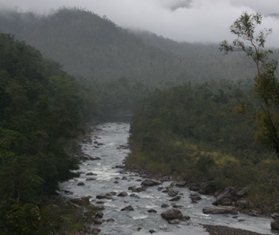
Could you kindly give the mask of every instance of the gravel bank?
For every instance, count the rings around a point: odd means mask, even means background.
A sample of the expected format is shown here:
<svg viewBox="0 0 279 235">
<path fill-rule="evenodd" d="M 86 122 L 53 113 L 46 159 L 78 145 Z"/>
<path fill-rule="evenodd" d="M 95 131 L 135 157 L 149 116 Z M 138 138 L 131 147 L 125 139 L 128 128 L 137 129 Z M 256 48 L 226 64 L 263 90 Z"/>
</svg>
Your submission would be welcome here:
<svg viewBox="0 0 279 235">
<path fill-rule="evenodd" d="M 266 234 L 262 234 L 250 231 L 239 229 L 224 226 L 212 225 L 203 225 L 207 232 L 211 235 L 268 235 Z"/>
</svg>

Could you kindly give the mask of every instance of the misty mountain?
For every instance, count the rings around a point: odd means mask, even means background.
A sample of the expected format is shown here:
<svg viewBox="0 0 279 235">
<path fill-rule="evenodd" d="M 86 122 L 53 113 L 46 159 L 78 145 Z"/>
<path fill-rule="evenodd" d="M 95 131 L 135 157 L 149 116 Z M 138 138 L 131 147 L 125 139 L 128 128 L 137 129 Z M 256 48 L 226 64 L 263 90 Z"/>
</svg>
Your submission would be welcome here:
<svg viewBox="0 0 279 235">
<path fill-rule="evenodd" d="M 201 81 L 215 79 L 223 79 L 236 80 L 246 78 L 253 78 L 254 68 L 252 64 L 246 61 L 242 55 L 224 56 L 218 49 L 218 45 L 205 45 L 199 44 L 181 43 L 161 37 L 151 33 L 141 32 L 136 33 L 119 27 L 105 17 L 101 17 L 91 12 L 80 9 L 70 9 L 64 8 L 43 16 L 32 13 L 13 12 L 0 12 L 0 30 L 1 32 L 14 34 L 17 39 L 24 40 L 29 44 L 40 50 L 45 57 L 58 61 L 66 71 L 78 77 L 97 80 L 114 80 L 123 77 L 144 82 L 150 85 L 168 86 L 189 81 Z"/>
</svg>

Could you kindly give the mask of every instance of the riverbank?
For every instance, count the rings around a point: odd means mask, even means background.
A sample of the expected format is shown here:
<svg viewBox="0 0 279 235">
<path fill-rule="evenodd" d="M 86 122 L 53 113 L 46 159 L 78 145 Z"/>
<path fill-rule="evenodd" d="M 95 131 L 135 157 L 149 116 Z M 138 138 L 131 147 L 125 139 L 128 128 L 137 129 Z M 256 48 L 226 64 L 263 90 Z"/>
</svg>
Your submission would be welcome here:
<svg viewBox="0 0 279 235">
<path fill-rule="evenodd" d="M 259 233 L 245 230 L 239 229 L 234 228 L 230 227 L 215 225 L 203 225 L 203 226 L 209 234 L 210 235 L 264 235 Z M 268 234 L 264 234 L 266 235 Z"/>
<path fill-rule="evenodd" d="M 140 174 L 134 171 L 128 171 L 124 169 L 123 161 L 130 151 L 127 147 L 127 141 L 129 134 L 129 125 L 118 123 L 107 123 L 98 125 L 92 129 L 91 136 L 92 137 L 82 142 L 82 150 L 85 156 L 77 172 L 79 176 L 61 184 L 61 195 L 69 199 L 71 203 L 77 204 L 76 198 L 83 198 L 95 208 L 95 206 L 102 207 L 102 213 L 94 214 L 94 221 L 86 231 L 90 231 L 94 228 L 95 232 L 99 231 L 98 235 L 111 234 L 133 235 L 140 234 L 150 234 L 150 231 L 155 231 L 154 234 L 171 235 L 182 235 L 186 234 L 197 235 L 207 235 L 208 233 L 203 228 L 203 224 L 219 225 L 226 226 L 231 224 L 244 230 L 250 230 L 263 234 L 269 234 L 269 227 L 270 221 L 265 218 L 249 217 L 242 214 L 236 215 L 207 215 L 202 212 L 203 208 L 209 206 L 213 202 L 214 198 L 206 195 L 201 195 L 202 199 L 196 203 L 192 202 L 190 196 L 192 192 L 186 186 L 180 187 L 172 184 L 178 180 L 173 177 L 157 186 L 146 187 L 142 192 L 142 182 L 151 176 L 145 173 Z M 190 220 L 184 221 L 178 221 L 180 224 L 171 224 L 162 218 L 161 214 L 171 208 L 178 208 L 185 217 L 190 217 Z M 171 188 L 178 192 L 179 201 L 170 201 L 173 197 L 163 190 Z M 161 207 L 167 204 L 168 208 Z"/>
</svg>

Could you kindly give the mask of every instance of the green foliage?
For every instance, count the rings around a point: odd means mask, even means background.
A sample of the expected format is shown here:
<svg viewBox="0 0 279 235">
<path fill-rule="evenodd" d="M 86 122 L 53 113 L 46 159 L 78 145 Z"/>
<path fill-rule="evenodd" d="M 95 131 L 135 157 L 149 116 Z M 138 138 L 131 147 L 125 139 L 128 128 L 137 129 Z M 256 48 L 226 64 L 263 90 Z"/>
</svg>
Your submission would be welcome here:
<svg viewBox="0 0 279 235">
<path fill-rule="evenodd" d="M 212 179 L 216 188 L 221 189 L 232 185 L 240 189 L 246 187 L 250 189 L 249 199 L 256 206 L 260 206 L 265 212 L 269 212 L 272 206 L 276 201 L 274 195 L 279 192 L 275 186 L 279 177 L 277 168 L 278 160 L 274 159 L 273 154 L 257 144 L 253 137 L 257 129 L 255 123 L 256 109 L 260 104 L 254 100 L 255 94 L 252 89 L 253 81 L 238 83 L 223 81 L 218 82 L 213 81 L 198 85 L 188 84 L 163 90 L 158 90 L 148 96 L 141 102 L 132 118 L 129 141 L 132 150 L 125 162 L 127 166 L 142 168 L 152 173 L 156 172 L 160 175 L 173 175 L 186 178 L 190 181 L 199 183 L 207 179 Z M 260 199 L 265 201 L 264 205 L 259 205 Z M 257 195 L 253 201 L 251 195 Z M 258 185 L 262 190 L 256 190 Z M 261 187 L 265 184 L 265 188 Z"/>
<path fill-rule="evenodd" d="M 71 178 L 71 169 L 77 169 L 78 160 L 72 155 L 65 151 L 68 141 L 76 137 L 79 131 L 84 114 L 84 104 L 81 94 L 81 90 L 74 79 L 61 70 L 57 63 L 44 59 L 38 51 L 22 42 L 15 40 L 11 35 L 0 34 L 0 91 L 1 95 L 0 108 L 0 209 L 0 227 L 5 229 L 7 234 L 36 234 L 40 224 L 43 197 L 55 194 L 59 182 Z"/>
<path fill-rule="evenodd" d="M 242 51 L 249 57 L 252 59 L 256 66 L 257 74 L 255 81 L 254 87 L 259 99 L 263 102 L 258 117 L 259 130 L 256 136 L 263 144 L 275 150 L 279 157 L 279 122 L 278 105 L 279 83 L 276 77 L 277 61 L 269 59 L 270 54 L 274 52 L 264 49 L 267 36 L 273 31 L 270 29 L 265 29 L 256 34 L 256 26 L 261 24 L 262 20 L 262 17 L 259 13 L 250 15 L 245 12 L 231 25 L 231 32 L 237 36 L 231 45 L 226 41 L 221 42 L 220 49 L 226 53 L 236 51 Z"/>
</svg>

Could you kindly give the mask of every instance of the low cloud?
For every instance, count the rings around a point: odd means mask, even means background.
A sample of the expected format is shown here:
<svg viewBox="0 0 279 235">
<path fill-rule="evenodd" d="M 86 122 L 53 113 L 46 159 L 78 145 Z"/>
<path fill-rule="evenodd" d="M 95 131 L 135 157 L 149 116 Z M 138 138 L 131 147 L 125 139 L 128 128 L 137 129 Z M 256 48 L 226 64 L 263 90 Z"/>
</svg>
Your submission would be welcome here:
<svg viewBox="0 0 279 235">
<path fill-rule="evenodd" d="M 279 18 L 268 16 L 279 13 L 279 4 L 278 0 L 177 0 L 89 0 L 50 0 L 46 1 L 28 0 L 12 0 L 8 1 L 4 0 L 0 0 L 0 8 L 7 7 L 13 8 L 17 6 L 19 9 L 33 11 L 37 11 L 41 13 L 47 13 L 48 11 L 57 9 L 62 6 L 75 7 L 73 6 L 84 8 L 102 16 L 104 15 L 118 25 L 127 28 L 132 28 L 146 30 L 178 41 L 199 42 L 219 42 L 225 39 L 232 40 L 233 36 L 229 30 L 230 25 L 245 11 L 249 13 L 261 12 L 264 16 L 262 27 L 272 28 L 273 32 L 268 39 L 268 45 L 279 47 Z"/>
</svg>

